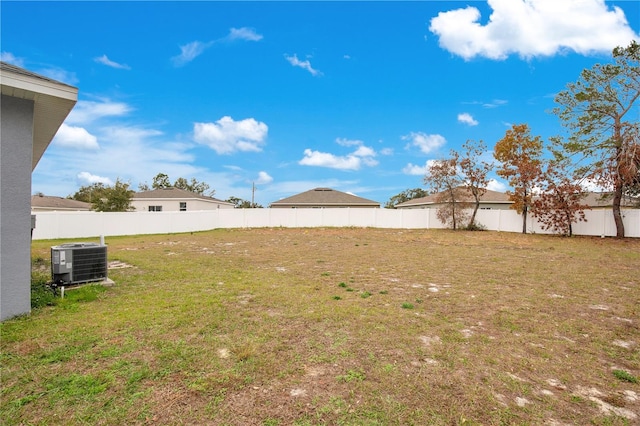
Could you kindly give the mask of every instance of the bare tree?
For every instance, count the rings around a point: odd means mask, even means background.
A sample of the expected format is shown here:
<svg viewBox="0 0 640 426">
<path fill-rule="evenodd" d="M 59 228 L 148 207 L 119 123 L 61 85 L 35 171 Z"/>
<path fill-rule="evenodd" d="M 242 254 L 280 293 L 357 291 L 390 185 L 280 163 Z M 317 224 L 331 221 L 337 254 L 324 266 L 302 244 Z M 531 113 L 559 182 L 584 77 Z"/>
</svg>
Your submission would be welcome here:
<svg viewBox="0 0 640 426">
<path fill-rule="evenodd" d="M 482 140 L 476 142 L 472 140 L 467 140 L 463 145 L 463 151 L 461 159 L 459 161 L 460 168 L 464 178 L 464 184 L 474 199 L 474 207 L 467 229 L 474 229 L 476 226 L 475 221 L 476 215 L 480 205 L 480 199 L 486 192 L 489 181 L 488 174 L 494 166 L 492 162 L 487 162 L 481 158 L 487 148 Z"/>
</svg>

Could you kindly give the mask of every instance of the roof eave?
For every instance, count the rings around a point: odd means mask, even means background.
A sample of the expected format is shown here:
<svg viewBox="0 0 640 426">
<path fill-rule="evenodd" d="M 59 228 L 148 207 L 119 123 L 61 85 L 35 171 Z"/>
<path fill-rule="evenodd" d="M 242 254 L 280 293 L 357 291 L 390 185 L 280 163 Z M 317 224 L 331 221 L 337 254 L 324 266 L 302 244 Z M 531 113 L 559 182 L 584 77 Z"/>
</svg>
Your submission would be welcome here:
<svg viewBox="0 0 640 426">
<path fill-rule="evenodd" d="M 78 89 L 74 87 L 29 73 L 24 74 L 16 72 L 10 69 L 0 68 L 1 93 L 4 95 L 34 101 L 33 134 L 33 145 L 32 170 L 34 169 L 63 122 L 77 102 Z"/>
</svg>

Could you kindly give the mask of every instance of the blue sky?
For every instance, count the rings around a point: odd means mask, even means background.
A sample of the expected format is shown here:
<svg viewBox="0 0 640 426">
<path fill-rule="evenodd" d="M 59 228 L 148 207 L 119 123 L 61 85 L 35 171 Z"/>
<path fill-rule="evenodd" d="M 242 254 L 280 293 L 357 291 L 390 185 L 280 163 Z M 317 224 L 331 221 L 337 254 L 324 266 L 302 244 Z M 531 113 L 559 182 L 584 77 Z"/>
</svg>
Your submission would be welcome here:
<svg viewBox="0 0 640 426">
<path fill-rule="evenodd" d="M 167 2 L 1 2 L 1 59 L 79 88 L 78 102 L 33 172 L 32 191 L 61 196 L 72 194 L 81 186 L 97 182 L 111 183 L 119 178 L 137 188 L 139 183 L 150 183 L 157 173 L 207 182 L 220 200 L 233 196 L 251 201 L 253 183 L 256 187 L 255 201 L 266 207 L 272 202 L 316 187 L 328 187 L 384 203 L 405 189 L 422 187 L 427 161 L 443 158 L 469 139 L 485 141 L 490 150 L 512 124 L 526 123 L 545 140 L 564 131 L 552 113 L 554 95 L 576 80 L 583 69 L 610 60 L 612 49 L 640 39 L 640 3 L 636 1 L 564 0 L 494 0 L 481 1 L 341 2 Z M 491 189 L 508 189 L 494 174 Z"/>
</svg>

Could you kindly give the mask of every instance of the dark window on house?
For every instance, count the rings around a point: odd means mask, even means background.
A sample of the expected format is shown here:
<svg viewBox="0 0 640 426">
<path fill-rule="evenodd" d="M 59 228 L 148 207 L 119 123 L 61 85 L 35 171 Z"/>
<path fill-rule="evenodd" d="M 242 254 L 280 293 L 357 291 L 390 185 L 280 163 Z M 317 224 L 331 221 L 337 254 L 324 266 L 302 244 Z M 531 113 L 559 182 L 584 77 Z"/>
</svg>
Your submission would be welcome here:
<svg viewBox="0 0 640 426">
<path fill-rule="evenodd" d="M 149 206 L 148 209 L 149 212 L 161 212 L 162 210 L 162 206 Z"/>
<path fill-rule="evenodd" d="M 179 210 L 182 211 L 187 211 L 187 203 L 185 202 L 180 202 L 180 206 Z"/>
</svg>

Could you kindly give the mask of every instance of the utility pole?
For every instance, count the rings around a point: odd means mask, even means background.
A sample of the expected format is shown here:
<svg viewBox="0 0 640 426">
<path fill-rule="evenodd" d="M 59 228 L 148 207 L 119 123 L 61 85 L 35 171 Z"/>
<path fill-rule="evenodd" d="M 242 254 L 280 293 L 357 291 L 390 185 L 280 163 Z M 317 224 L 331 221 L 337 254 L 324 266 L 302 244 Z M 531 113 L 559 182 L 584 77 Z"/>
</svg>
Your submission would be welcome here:
<svg viewBox="0 0 640 426">
<path fill-rule="evenodd" d="M 255 188 L 255 182 L 252 182 L 252 195 L 251 204 L 251 208 L 253 208 L 255 204 L 254 205 Z"/>
</svg>

